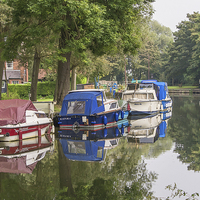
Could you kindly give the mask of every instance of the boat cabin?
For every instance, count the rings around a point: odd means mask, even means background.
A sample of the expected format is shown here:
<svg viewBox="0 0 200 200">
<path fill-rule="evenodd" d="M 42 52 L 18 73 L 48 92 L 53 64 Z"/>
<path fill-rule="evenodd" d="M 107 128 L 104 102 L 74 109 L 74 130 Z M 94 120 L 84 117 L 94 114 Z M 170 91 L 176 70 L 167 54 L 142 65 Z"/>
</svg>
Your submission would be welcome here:
<svg viewBox="0 0 200 200">
<path fill-rule="evenodd" d="M 62 116 L 83 115 L 87 115 L 87 116 L 118 108 L 118 104 L 116 100 L 110 101 L 107 100 L 104 90 L 92 90 L 88 90 L 84 89 L 86 90 L 76 90 L 70 91 L 68 95 L 66 95 L 63 101 L 62 108 L 60 114 Z"/>
<path fill-rule="evenodd" d="M 104 159 L 105 155 L 104 149 L 105 143 L 105 141 L 98 141 L 82 140 L 60 139 L 60 142 L 62 146 L 63 152 L 66 157 L 71 160 L 82 161 L 101 161 Z"/>
</svg>

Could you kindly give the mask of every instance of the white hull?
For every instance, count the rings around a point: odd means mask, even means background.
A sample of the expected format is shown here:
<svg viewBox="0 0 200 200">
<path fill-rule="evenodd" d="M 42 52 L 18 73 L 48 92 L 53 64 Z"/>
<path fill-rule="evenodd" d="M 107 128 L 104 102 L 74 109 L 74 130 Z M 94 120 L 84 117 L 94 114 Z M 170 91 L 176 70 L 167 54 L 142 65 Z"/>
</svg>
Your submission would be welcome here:
<svg viewBox="0 0 200 200">
<path fill-rule="evenodd" d="M 144 113 L 145 114 L 150 114 L 159 112 L 161 108 L 161 102 L 157 100 L 139 100 L 131 99 L 128 101 L 130 106 L 131 112 L 131 113 L 140 114 Z"/>
<path fill-rule="evenodd" d="M 41 131 L 41 135 L 39 132 L 38 134 L 38 129 L 34 127 L 33 129 L 32 127 L 32 131 L 30 126 L 29 128 L 29 130 L 28 127 L 21 128 L 22 131 L 24 129 L 24 131 L 27 130 L 28 128 L 29 131 L 28 133 L 24 133 L 22 132 L 22 140 L 36 137 L 45 135 L 45 132 L 46 134 L 49 130 L 50 128 L 51 130 L 50 132 L 52 132 L 52 130 L 51 125 L 47 124 L 45 127 L 40 129 Z M 15 135 L 13 135 L 7 136 L 1 135 L 0 140 L 0 142 L 7 142 L 12 141 L 21 140 L 19 134 Z"/>
<path fill-rule="evenodd" d="M 147 117 L 140 119 L 134 120 L 130 120 L 129 122 L 131 126 L 131 129 L 147 129 L 151 128 L 156 127 L 162 122 L 161 114 L 157 114 L 159 115 L 156 115 L 152 117 Z"/>
</svg>

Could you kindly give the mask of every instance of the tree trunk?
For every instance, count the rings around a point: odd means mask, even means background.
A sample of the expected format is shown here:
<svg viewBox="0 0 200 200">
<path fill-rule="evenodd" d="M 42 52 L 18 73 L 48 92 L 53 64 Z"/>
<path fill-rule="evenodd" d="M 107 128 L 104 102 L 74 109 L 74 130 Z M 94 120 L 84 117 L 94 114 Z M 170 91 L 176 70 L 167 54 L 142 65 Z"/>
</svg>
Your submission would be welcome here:
<svg viewBox="0 0 200 200">
<path fill-rule="evenodd" d="M 74 66 L 72 69 L 72 73 L 71 86 L 71 90 L 76 90 L 76 69 Z"/>
<path fill-rule="evenodd" d="M 67 59 L 66 60 L 66 61 L 59 60 L 58 63 L 58 73 L 57 77 L 58 81 L 57 100 L 57 104 L 61 105 L 63 100 L 65 96 L 68 92 L 70 89 L 70 64 L 71 52 L 66 52 L 68 53 L 61 53 L 60 56 Z M 68 37 L 65 29 L 63 27 L 61 30 L 61 34 L 59 40 L 59 48 L 61 51 L 66 50 Z"/>
<path fill-rule="evenodd" d="M 57 97 L 58 85 L 58 79 L 56 79 L 56 84 L 54 94 L 54 101 L 57 101 Z"/>
<path fill-rule="evenodd" d="M 63 100 L 65 96 L 68 92 L 70 89 L 70 65 L 71 51 L 70 53 L 66 53 L 65 58 L 68 60 L 65 62 L 59 61 L 58 64 L 58 78 L 57 76 L 58 82 L 57 99 L 57 104 L 61 105 Z"/>
<path fill-rule="evenodd" d="M 60 183 L 60 187 L 61 189 L 68 188 L 67 192 L 66 193 L 67 196 L 72 197 L 75 195 L 74 192 L 74 191 L 71 178 L 71 164 L 69 159 L 64 155 L 61 143 L 58 140 L 58 146 L 59 162 L 59 173 Z"/>
<path fill-rule="evenodd" d="M 2 81 L 3 71 L 4 65 L 4 61 L 0 61 L 0 88 L 2 88 Z M 0 91 L 0 101 L 1 99 L 1 89 Z"/>
<path fill-rule="evenodd" d="M 37 87 L 38 77 L 40 62 L 40 56 L 36 48 L 35 50 L 34 60 L 33 67 L 32 75 L 31 90 L 31 101 L 36 101 L 37 99 Z"/>
</svg>

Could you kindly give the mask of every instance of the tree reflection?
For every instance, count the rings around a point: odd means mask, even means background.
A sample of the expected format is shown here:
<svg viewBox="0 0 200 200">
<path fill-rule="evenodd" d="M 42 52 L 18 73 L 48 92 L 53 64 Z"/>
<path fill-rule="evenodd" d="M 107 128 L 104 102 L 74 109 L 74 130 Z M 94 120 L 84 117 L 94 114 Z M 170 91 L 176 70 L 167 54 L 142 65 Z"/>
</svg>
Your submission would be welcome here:
<svg viewBox="0 0 200 200">
<path fill-rule="evenodd" d="M 179 155 L 179 159 L 183 162 L 189 164 L 188 168 L 189 170 L 200 171 L 200 134 L 199 136 L 200 125 L 199 121 L 200 117 L 200 113 L 199 98 L 192 97 L 186 98 L 188 97 L 177 97 L 173 102 L 173 118 L 170 120 L 169 125 L 169 133 L 176 143 L 175 150 Z"/>
<path fill-rule="evenodd" d="M 156 179 L 156 174 L 146 170 L 146 164 L 141 161 L 141 155 L 142 151 L 131 145 L 127 143 L 127 139 L 123 138 L 120 143 L 117 147 L 107 152 L 107 156 L 104 163 L 94 162 L 64 161 L 62 160 L 66 158 L 59 159 L 59 165 L 65 164 L 65 167 L 60 167 L 60 175 L 69 174 L 67 175 L 72 177 L 65 177 L 65 184 L 62 180 L 62 189 L 65 189 L 59 193 L 56 198 L 59 199 L 98 199 L 134 199 L 142 199 L 153 196 L 150 190 L 152 186 L 152 182 Z M 63 154 L 61 150 L 63 149 L 59 148 L 59 154 Z M 66 162 L 70 162 L 70 165 Z M 72 185 L 73 189 L 70 188 Z"/>
</svg>

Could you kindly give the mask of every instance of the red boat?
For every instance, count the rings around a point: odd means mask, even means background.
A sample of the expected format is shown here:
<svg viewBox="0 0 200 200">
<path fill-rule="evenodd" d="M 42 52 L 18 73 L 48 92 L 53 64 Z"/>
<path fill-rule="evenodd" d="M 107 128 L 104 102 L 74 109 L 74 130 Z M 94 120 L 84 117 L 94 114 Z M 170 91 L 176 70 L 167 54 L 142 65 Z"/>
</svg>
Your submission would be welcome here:
<svg viewBox="0 0 200 200">
<path fill-rule="evenodd" d="M 38 111 L 30 100 L 13 99 L 11 100 L 0 100 L 0 141 L 9 141 L 26 139 L 28 138 L 41 136 L 45 134 L 46 133 L 50 134 L 53 130 L 53 126 L 52 125 L 53 121 L 52 119 L 47 117 L 45 113 L 42 111 Z"/>
<path fill-rule="evenodd" d="M 52 152 L 54 149 L 54 135 L 52 134 L 47 134 L 40 137 L 30 138 L 30 139 L 14 141 L 10 142 L 0 142 L 0 172 L 9 173 L 32 173 L 32 172 L 36 165 L 38 161 L 39 161 L 45 157 L 47 151 L 48 152 Z"/>
</svg>

